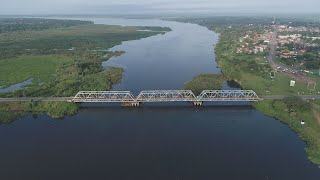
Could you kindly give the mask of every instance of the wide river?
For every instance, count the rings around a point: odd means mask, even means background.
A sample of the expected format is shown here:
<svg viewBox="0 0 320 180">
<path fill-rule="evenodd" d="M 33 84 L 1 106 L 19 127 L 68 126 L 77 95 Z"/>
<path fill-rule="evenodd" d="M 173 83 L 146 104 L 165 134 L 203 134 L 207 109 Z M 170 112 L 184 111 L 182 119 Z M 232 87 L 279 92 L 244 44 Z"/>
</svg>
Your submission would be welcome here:
<svg viewBox="0 0 320 180">
<path fill-rule="evenodd" d="M 35 117 L 29 116 L 16 121 L 8 125 L 0 125 L 0 180 L 26 179 L 39 180 L 86 179 L 129 180 L 181 180 L 244 179 L 263 180 L 267 179 L 286 180 L 320 180 L 320 168 L 308 161 L 305 151 L 306 144 L 292 131 L 285 125 L 273 118 L 268 117 L 253 109 L 237 107 L 220 108 L 216 107 L 193 108 L 184 105 L 171 107 L 148 107 L 134 109 L 115 107 L 106 107 L 102 105 L 83 105 L 77 115 L 59 120 L 52 119 L 45 115 Z M 201 73 L 219 73 L 214 57 L 213 46 L 218 40 L 218 34 L 198 25 L 156 20 L 101 19 L 91 19 L 100 24 L 122 25 L 129 26 L 160 26 L 169 27 L 173 30 L 165 34 L 126 42 L 110 50 L 123 50 L 127 53 L 120 57 L 114 58 L 103 64 L 107 66 L 117 66 L 126 68 L 122 82 L 113 88 L 119 90 L 130 90 L 134 93 L 147 89 L 181 89 L 186 81 Z"/>
</svg>

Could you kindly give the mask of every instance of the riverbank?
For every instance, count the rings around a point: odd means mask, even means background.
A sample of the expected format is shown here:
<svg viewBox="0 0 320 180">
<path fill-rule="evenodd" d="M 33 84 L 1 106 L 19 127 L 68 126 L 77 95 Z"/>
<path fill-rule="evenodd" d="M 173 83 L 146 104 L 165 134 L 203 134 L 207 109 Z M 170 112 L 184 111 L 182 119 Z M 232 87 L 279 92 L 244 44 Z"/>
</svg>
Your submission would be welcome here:
<svg viewBox="0 0 320 180">
<path fill-rule="evenodd" d="M 320 126 L 315 116 L 314 111 L 318 114 L 320 113 L 319 109 L 316 109 L 312 107 L 308 109 L 302 109 L 298 108 L 293 111 L 288 106 L 284 101 L 280 100 L 276 101 L 269 100 L 265 100 L 260 102 L 254 103 L 254 107 L 258 110 L 266 115 L 273 117 L 288 125 L 290 128 L 298 134 L 300 138 L 304 140 L 307 144 L 306 152 L 310 161 L 316 164 L 320 164 Z M 302 124 L 301 121 L 305 122 L 305 124 Z M 307 103 L 311 105 L 310 101 Z M 315 102 L 318 103 L 320 102 Z"/>
</svg>

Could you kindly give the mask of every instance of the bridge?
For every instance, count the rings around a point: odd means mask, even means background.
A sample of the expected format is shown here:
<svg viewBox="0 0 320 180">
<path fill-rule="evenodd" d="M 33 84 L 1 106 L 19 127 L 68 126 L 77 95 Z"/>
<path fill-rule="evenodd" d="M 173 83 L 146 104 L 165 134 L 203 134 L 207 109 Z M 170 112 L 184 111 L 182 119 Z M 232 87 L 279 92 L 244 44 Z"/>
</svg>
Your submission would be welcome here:
<svg viewBox="0 0 320 180">
<path fill-rule="evenodd" d="M 138 106 L 143 103 L 168 102 L 190 102 L 197 106 L 201 106 L 203 102 L 251 102 L 265 100 L 272 100 L 283 99 L 288 96 L 282 95 L 277 95 L 259 96 L 252 90 L 204 90 L 199 96 L 195 96 L 193 92 L 189 90 L 156 90 L 152 91 L 141 91 L 138 96 L 134 96 L 130 91 L 81 91 L 77 93 L 74 97 L 27 97 L 5 98 L 0 98 L 0 102 L 16 102 L 31 101 L 64 102 L 87 103 L 97 103 L 101 102 L 108 103 L 120 103 L 124 106 Z M 320 100 L 320 95 L 299 95 L 302 99 L 307 100 Z"/>
<path fill-rule="evenodd" d="M 125 106 L 138 106 L 142 103 L 153 102 L 192 102 L 194 105 L 199 106 L 204 102 L 233 101 L 244 101 L 246 102 L 259 101 L 260 99 L 254 91 L 250 90 L 204 90 L 199 96 L 195 96 L 193 92 L 189 90 L 154 90 L 152 91 L 141 91 L 138 96 L 135 97 L 130 91 L 82 91 L 78 92 L 74 98 L 72 98 L 71 102 L 81 103 L 96 102 L 121 103 Z"/>
</svg>

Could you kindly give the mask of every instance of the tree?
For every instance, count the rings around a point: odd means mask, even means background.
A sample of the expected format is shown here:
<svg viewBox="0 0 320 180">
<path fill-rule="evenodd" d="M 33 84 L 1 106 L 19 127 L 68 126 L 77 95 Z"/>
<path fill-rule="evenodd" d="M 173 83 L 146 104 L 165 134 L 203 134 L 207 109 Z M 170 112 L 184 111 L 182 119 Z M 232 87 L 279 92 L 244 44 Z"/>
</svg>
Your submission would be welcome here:
<svg viewBox="0 0 320 180">
<path fill-rule="evenodd" d="M 311 105 L 307 102 L 305 101 L 301 98 L 297 96 L 289 96 L 284 99 L 284 101 L 290 110 L 290 111 L 294 112 L 295 111 L 301 110 L 302 111 L 310 110 L 311 109 Z"/>
</svg>

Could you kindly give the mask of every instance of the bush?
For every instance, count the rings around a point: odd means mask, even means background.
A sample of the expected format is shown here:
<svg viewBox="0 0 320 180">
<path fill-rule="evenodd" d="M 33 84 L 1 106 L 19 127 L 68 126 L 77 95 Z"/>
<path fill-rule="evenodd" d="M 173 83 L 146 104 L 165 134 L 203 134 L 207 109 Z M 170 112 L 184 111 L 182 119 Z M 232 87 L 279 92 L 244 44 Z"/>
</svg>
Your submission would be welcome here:
<svg viewBox="0 0 320 180">
<path fill-rule="evenodd" d="M 190 81 L 185 84 L 185 89 L 190 90 L 192 90 L 196 96 L 197 95 L 199 94 L 204 90 L 220 90 L 222 87 L 222 85 L 225 80 L 224 76 L 223 75 L 215 74 L 202 74 L 198 76 L 197 76 Z"/>
<path fill-rule="evenodd" d="M 286 97 L 284 100 L 285 103 L 290 110 L 290 111 L 294 112 L 295 111 L 306 111 L 311 109 L 311 105 L 307 102 L 305 101 L 301 98 L 297 96 L 288 96 L 290 97 Z"/>
</svg>

